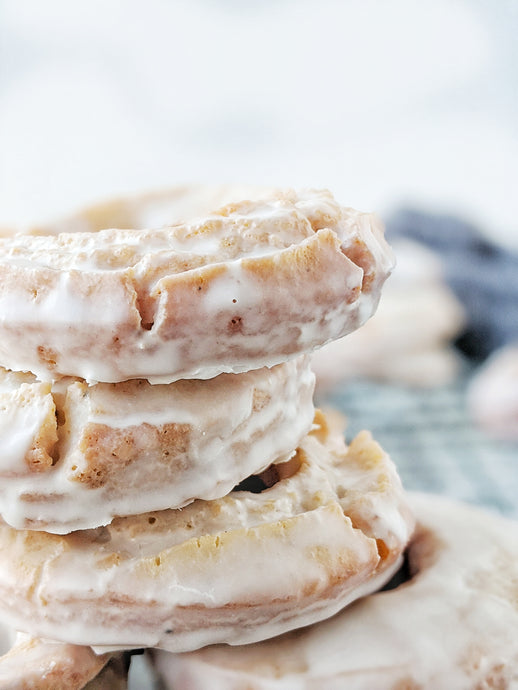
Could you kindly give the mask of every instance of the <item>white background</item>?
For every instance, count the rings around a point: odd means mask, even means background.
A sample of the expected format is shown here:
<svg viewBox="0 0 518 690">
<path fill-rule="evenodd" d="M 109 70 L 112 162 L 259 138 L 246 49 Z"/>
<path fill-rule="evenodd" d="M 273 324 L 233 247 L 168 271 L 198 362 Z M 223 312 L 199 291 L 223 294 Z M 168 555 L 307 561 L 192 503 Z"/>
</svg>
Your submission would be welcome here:
<svg viewBox="0 0 518 690">
<path fill-rule="evenodd" d="M 477 222 L 490 234 L 518 247 L 517 195 L 518 179 L 518 0 L 183 0 L 0 0 L 0 225 L 21 224 L 48 219 L 103 196 L 192 181 L 327 186 L 346 204 L 384 213 L 406 201 L 434 211 L 451 210 Z"/>
</svg>

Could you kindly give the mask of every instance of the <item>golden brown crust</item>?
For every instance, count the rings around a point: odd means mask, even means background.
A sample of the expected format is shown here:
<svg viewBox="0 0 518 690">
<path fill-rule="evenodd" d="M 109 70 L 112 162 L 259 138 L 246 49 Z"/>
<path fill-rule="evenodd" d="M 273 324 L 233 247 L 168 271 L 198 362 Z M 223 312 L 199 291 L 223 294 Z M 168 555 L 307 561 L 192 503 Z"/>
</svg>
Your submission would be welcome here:
<svg viewBox="0 0 518 690">
<path fill-rule="evenodd" d="M 144 455 L 153 455 L 158 465 L 154 471 L 160 471 L 160 464 L 168 466 L 168 473 L 182 470 L 186 467 L 192 429 L 190 424 L 170 424 L 154 426 L 147 424 L 118 430 L 103 424 L 89 424 L 85 428 L 78 447 L 85 461 L 84 469 L 72 471 L 71 478 L 91 488 L 96 488 L 120 482 L 120 473 L 133 463 L 142 462 Z M 171 464 L 170 455 L 178 460 Z"/>
</svg>

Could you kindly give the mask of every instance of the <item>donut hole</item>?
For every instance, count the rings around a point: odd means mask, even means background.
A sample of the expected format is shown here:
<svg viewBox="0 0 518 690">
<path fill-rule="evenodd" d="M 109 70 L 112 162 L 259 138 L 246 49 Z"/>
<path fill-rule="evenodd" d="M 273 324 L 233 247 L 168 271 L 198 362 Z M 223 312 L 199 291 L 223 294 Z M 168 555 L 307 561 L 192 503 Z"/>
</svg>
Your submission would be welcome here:
<svg viewBox="0 0 518 690">
<path fill-rule="evenodd" d="M 287 461 L 282 463 L 272 464 L 262 472 L 256 475 L 251 475 L 234 487 L 233 491 L 245 491 L 256 494 L 261 493 L 266 490 L 271 488 L 276 484 L 283 480 L 295 475 L 300 468 L 301 464 L 300 455 L 297 453 Z"/>
<path fill-rule="evenodd" d="M 424 525 L 418 524 L 415 530 L 407 550 L 411 575 L 413 577 L 417 576 L 421 571 L 427 570 L 434 565 L 445 545 L 439 538 L 436 533 Z"/>
<path fill-rule="evenodd" d="M 404 554 L 402 566 L 382 589 L 381 591 L 386 591 L 394 589 L 407 584 L 413 580 L 422 572 L 429 569 L 436 561 L 443 546 L 443 544 L 434 532 L 422 525 L 417 525 L 415 532 Z"/>
<path fill-rule="evenodd" d="M 402 565 L 399 569 L 385 585 L 380 591 L 389 591 L 397 588 L 411 581 L 413 577 L 413 573 L 411 571 L 407 552 L 405 552 Z"/>
</svg>

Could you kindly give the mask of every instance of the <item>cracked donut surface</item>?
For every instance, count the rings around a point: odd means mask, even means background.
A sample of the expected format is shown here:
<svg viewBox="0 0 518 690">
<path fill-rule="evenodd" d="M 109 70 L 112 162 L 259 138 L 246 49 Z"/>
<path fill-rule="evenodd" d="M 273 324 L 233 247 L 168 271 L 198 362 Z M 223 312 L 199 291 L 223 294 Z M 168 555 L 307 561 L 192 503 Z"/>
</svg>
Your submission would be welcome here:
<svg viewBox="0 0 518 690">
<path fill-rule="evenodd" d="M 312 397 L 315 380 L 306 355 L 269 369 L 265 368 L 236 375 L 227 373 L 208 381 L 184 380 L 165 385 L 152 385 L 143 380 L 88 386 L 83 380 L 63 379 L 54 384 L 38 382 L 32 375 L 0 370 L 0 436 L 2 447 L 0 459 L 0 514 L 11 526 L 62 533 L 105 525 L 116 515 L 132 515 L 152 510 L 181 507 L 199 497 L 208 500 L 223 496 L 247 476 L 259 472 L 272 463 L 285 460 L 312 426 L 314 413 Z"/>
<path fill-rule="evenodd" d="M 156 230 L 108 230 L 41 236 L 19 235 L 0 239 L 0 362 L 10 370 L 34 372 L 43 381 L 66 375 L 79 376 L 89 381 L 117 382 L 132 378 L 146 378 L 153 382 L 169 382 L 183 378 L 210 378 L 222 372 L 237 372 L 274 365 L 355 330 L 373 313 L 379 299 L 381 288 L 393 265 L 393 256 L 384 239 L 381 226 L 373 216 L 340 206 L 328 192 L 285 192 L 260 201 L 247 201 L 231 204 L 201 219 Z"/>
<path fill-rule="evenodd" d="M 493 688 L 518 688 L 518 523 L 481 509 L 437 496 L 408 493 L 408 499 L 417 519 L 416 531 L 408 547 L 408 578 L 396 588 L 372 594 L 326 622 L 255 645 L 234 649 L 218 646 L 183 655 L 157 654 L 156 661 L 167 687 L 176 690 L 243 690 L 312 690 L 319 687 L 329 690 L 395 690 L 405 688 L 418 690 Z"/>
<path fill-rule="evenodd" d="M 105 648 L 158 647 L 173 651 L 194 649 L 216 642 L 239 644 L 263 639 L 332 615 L 351 601 L 379 588 L 397 569 L 414 524 L 392 461 L 365 431 L 346 448 L 341 430 L 317 413 L 314 429 L 302 440 L 295 456 L 277 467 L 277 483 L 262 492 L 235 491 L 211 502 L 197 501 L 180 510 L 170 510 L 116 519 L 107 527 L 61 536 L 0 526 L 0 541 L 5 562 L 0 572 L 0 609 L 14 627 L 42 636 Z"/>
</svg>

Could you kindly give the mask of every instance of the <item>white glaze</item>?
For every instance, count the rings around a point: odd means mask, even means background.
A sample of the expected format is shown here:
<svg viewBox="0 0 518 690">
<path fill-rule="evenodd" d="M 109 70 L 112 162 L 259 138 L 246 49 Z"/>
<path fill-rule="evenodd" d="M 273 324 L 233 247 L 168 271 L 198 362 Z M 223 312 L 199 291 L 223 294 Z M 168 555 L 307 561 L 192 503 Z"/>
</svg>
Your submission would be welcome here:
<svg viewBox="0 0 518 690">
<path fill-rule="evenodd" d="M 13 381 L 14 387 L 9 392 L 4 384 L 0 390 L 0 437 L 1 441 L 0 460 L 0 476 L 22 476 L 25 472 L 24 459 L 49 414 L 54 414 L 52 402 L 49 398 L 50 385 L 35 383 L 31 384 L 23 383 L 17 385 Z M 1 376 L 4 372 L 0 369 L 0 377 L 5 385 L 7 377 Z"/>
<path fill-rule="evenodd" d="M 36 237 L 20 236 L 0 240 L 0 267 L 8 278 L 0 287 L 0 364 L 14 370 L 31 370 L 43 381 L 66 375 L 80 376 L 87 380 L 112 382 L 141 377 L 159 384 L 183 378 L 209 378 L 223 372 L 237 372 L 273 365 L 304 352 L 308 352 L 359 327 L 374 312 L 383 282 L 392 268 L 393 258 L 375 217 L 340 207 L 327 192 L 313 192 L 299 195 L 289 193 L 258 202 L 243 202 L 199 221 L 158 230 L 118 230 Z M 362 290 L 363 270 L 346 256 L 360 243 L 369 255 L 369 284 Z M 235 331 L 226 327 L 237 314 L 243 326 Z M 204 289 L 196 291 L 201 280 Z"/>
<path fill-rule="evenodd" d="M 106 525 L 117 515 L 129 515 L 185 505 L 196 498 L 213 499 L 224 495 L 245 478 L 292 454 L 302 437 L 311 429 L 314 413 L 312 398 L 314 381 L 307 357 L 302 357 L 271 369 L 265 368 L 240 375 L 227 375 L 208 381 L 181 381 L 165 386 L 136 385 L 132 382 L 88 387 L 82 382 L 60 381 L 54 391 L 57 407 L 67 416 L 67 424 L 56 429 L 60 437 L 55 464 L 44 471 L 34 472 L 25 463 L 25 454 L 32 445 L 46 415 L 54 416 L 54 402 L 49 385 L 36 382 L 28 376 L 3 373 L 4 393 L 0 392 L 5 404 L 0 410 L 0 478 L 0 513 L 6 522 L 17 528 L 27 527 L 60 533 Z M 166 457 L 145 453 L 131 465 L 121 466 L 114 478 L 94 489 L 77 477 L 88 467 L 84 452 L 85 436 L 101 426 L 144 435 L 149 427 L 161 427 L 167 424 L 188 425 L 188 449 Z M 35 392 L 28 407 L 20 404 L 20 390 Z M 255 409 L 255 394 L 261 395 L 262 403 Z"/>
<path fill-rule="evenodd" d="M 38 634 L 106 648 L 156 646 L 171 650 L 184 650 L 222 641 L 239 644 L 265 638 L 328 616 L 358 596 L 377 588 L 393 571 L 413 527 L 394 465 L 366 432 L 346 450 L 339 430 L 329 430 L 319 415 L 317 428 L 300 443 L 298 471 L 262 493 L 235 492 L 215 501 L 198 501 L 180 510 L 117 519 L 103 529 L 64 536 L 22 532 L 0 525 L 0 540 L 5 558 L 0 574 L 0 606 L 14 625 Z M 380 560 L 376 539 L 384 539 L 389 555 Z M 349 514 L 361 528 L 353 528 Z M 38 585 L 32 588 L 37 573 Z"/>
<path fill-rule="evenodd" d="M 312 690 L 319 687 L 329 690 L 385 690 L 396 688 L 471 690 L 475 688 L 518 688 L 518 589 L 518 525 L 495 515 L 439 497 L 411 494 L 409 498 L 418 522 L 416 546 L 410 546 L 410 561 L 417 574 L 404 586 L 369 596 L 328 621 L 291 635 L 245 648 L 214 647 L 183 655 L 157 653 L 156 660 L 168 688 L 176 690 L 243 690 Z"/>
</svg>

